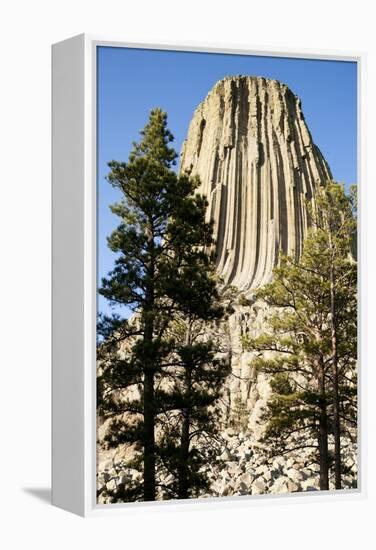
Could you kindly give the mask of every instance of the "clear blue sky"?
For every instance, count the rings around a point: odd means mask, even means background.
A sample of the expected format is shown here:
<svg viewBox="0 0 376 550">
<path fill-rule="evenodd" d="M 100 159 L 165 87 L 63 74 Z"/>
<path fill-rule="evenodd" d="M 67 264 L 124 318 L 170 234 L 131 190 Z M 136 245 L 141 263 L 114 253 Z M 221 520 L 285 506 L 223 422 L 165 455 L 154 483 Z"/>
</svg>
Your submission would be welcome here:
<svg viewBox="0 0 376 550">
<path fill-rule="evenodd" d="M 100 47 L 98 53 L 97 88 L 98 96 L 98 246 L 98 281 L 113 267 L 114 255 L 107 248 L 106 238 L 117 224 L 117 219 L 109 210 L 108 206 L 120 197 L 104 179 L 108 172 L 107 163 L 111 160 L 127 161 L 133 141 L 138 141 L 140 131 L 147 121 L 150 110 L 154 107 L 160 107 L 168 113 L 168 126 L 175 137 L 174 146 L 179 154 L 194 110 L 217 81 L 226 76 L 240 74 L 266 77 L 280 80 L 289 86 L 291 90 L 301 98 L 303 111 L 314 141 L 319 147 L 330 166 L 335 180 L 350 184 L 357 182 L 357 63 L 345 62 L 224 54 L 213 54 L 122 48 Z M 98 305 L 99 311 L 110 311 L 103 298 L 99 296 Z"/>
</svg>

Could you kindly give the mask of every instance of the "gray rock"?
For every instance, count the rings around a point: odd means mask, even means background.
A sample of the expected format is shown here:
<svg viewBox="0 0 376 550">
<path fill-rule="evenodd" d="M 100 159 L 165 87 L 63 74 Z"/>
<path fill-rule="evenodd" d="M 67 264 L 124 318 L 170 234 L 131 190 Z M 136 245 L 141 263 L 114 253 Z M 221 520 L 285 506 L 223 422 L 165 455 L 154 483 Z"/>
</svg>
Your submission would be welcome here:
<svg viewBox="0 0 376 550">
<path fill-rule="evenodd" d="M 259 478 L 253 482 L 252 487 L 252 494 L 254 495 L 258 494 L 262 494 L 266 492 L 266 484 L 262 478 Z"/>
<path fill-rule="evenodd" d="M 116 490 L 117 486 L 117 480 L 114 478 L 113 478 L 107 482 L 106 485 L 106 489 L 110 491 L 112 491 Z"/>
<path fill-rule="evenodd" d="M 241 475 L 239 479 L 241 483 L 246 484 L 244 485 L 248 488 L 252 486 L 253 480 L 254 479 L 252 475 L 248 473 L 245 473 Z"/>
<path fill-rule="evenodd" d="M 286 470 L 286 475 L 293 481 L 297 483 L 298 482 L 302 481 L 304 478 L 302 471 L 294 468 L 289 468 L 291 469 Z"/>
<path fill-rule="evenodd" d="M 234 461 L 234 460 L 236 457 L 233 452 L 232 454 L 228 448 L 225 448 L 221 456 L 221 459 L 228 461 Z"/>
<path fill-rule="evenodd" d="M 290 480 L 286 477 L 279 477 L 273 484 L 270 490 L 271 493 L 274 494 L 285 493 L 289 492 L 288 484 Z"/>
<path fill-rule="evenodd" d="M 289 493 L 293 492 L 297 492 L 297 491 L 301 490 L 301 486 L 293 481 L 292 480 L 288 480 L 287 483 L 287 489 Z"/>
</svg>

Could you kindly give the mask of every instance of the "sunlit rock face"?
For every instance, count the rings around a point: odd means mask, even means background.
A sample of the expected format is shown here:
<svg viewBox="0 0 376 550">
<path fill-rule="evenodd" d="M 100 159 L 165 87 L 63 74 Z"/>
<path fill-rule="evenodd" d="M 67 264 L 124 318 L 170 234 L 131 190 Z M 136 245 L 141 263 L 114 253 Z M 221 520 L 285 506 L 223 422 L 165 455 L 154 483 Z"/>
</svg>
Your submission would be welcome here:
<svg viewBox="0 0 376 550">
<path fill-rule="evenodd" d="M 225 283 L 233 285 L 244 291 L 254 289 L 269 281 L 280 252 L 300 256 L 303 242 L 307 229 L 307 211 L 306 200 L 314 201 L 316 188 L 331 178 L 330 170 L 319 149 L 313 142 L 302 111 L 300 99 L 292 93 L 288 87 L 278 81 L 249 76 L 232 76 L 217 82 L 206 98 L 197 108 L 193 116 L 181 156 L 181 170 L 200 177 L 201 185 L 199 191 L 207 197 L 209 203 L 208 218 L 213 219 L 217 258 L 217 268 Z"/>
</svg>

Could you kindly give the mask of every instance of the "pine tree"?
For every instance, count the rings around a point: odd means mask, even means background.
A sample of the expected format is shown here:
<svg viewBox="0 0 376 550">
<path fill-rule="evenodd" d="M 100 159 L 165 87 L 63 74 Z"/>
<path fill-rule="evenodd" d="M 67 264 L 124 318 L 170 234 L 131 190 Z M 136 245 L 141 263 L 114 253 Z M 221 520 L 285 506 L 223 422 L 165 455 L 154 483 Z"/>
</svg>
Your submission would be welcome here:
<svg viewBox="0 0 376 550">
<path fill-rule="evenodd" d="M 292 257 L 282 257 L 279 265 L 274 271 L 273 281 L 258 292 L 258 297 L 266 301 L 274 310 L 268 331 L 260 337 L 246 342 L 248 349 L 261 352 L 255 363 L 259 369 L 273 374 L 272 383 L 272 394 L 265 416 L 268 422 L 265 438 L 276 454 L 290 452 L 299 448 L 314 448 L 320 467 L 320 489 L 329 489 L 329 468 L 331 463 L 328 451 L 328 439 L 331 434 L 334 438 L 334 458 L 335 488 L 341 488 L 341 458 L 340 437 L 348 428 L 353 429 L 356 425 L 356 368 L 357 268 L 352 253 L 356 222 L 351 198 L 346 196 L 342 186 L 330 182 L 318 192 L 315 208 L 310 210 L 310 229 L 304 244 L 303 254 L 299 263 Z M 313 437 L 317 444 L 312 443 Z"/>
<path fill-rule="evenodd" d="M 346 336 L 346 354 L 350 348 L 353 361 L 356 356 L 356 325 L 348 317 L 349 309 L 356 320 L 356 268 L 351 259 L 352 245 L 356 229 L 356 223 L 354 217 L 355 195 L 346 196 L 342 187 L 334 184 L 329 184 L 318 194 L 316 210 L 311 212 L 311 222 L 315 231 L 316 241 L 320 241 L 318 251 L 322 261 L 321 272 L 326 274 L 329 280 L 330 303 L 331 361 L 332 380 L 333 422 L 335 465 L 335 489 L 341 489 L 341 446 L 340 442 L 341 430 L 340 407 L 340 359 L 341 329 L 344 321 L 346 325 L 346 329 L 342 336 Z"/>
<path fill-rule="evenodd" d="M 205 222 L 206 200 L 195 193 L 200 181 L 183 174 L 178 176 L 173 169 L 177 155 L 169 143 L 174 139 L 167 127 L 167 115 L 159 109 L 154 109 L 146 126 L 141 132 L 141 141 L 135 144 L 127 163 L 114 161 L 109 163 L 110 171 L 108 179 L 111 185 L 120 191 L 122 199 L 110 208 L 120 219 L 120 223 L 108 239 L 109 248 L 117 254 L 114 268 L 103 281 L 99 292 L 112 304 L 132 310 L 136 315 L 128 320 L 117 315 L 101 317 L 97 331 L 103 338 L 98 347 L 99 370 L 98 381 L 98 412 L 111 423 L 106 436 L 107 445 L 115 447 L 123 443 L 133 444 L 140 454 L 135 459 L 143 467 L 143 487 L 128 487 L 123 492 L 123 499 L 155 500 L 156 494 L 156 423 L 166 407 L 166 393 L 159 382 L 169 367 L 169 360 L 174 344 L 163 336 L 175 316 L 194 314 L 205 320 L 212 296 L 216 294 L 216 283 L 209 268 L 211 260 L 206 251 L 212 247 L 212 225 Z"/>
<path fill-rule="evenodd" d="M 248 428 L 250 413 L 246 403 L 239 394 L 234 400 L 231 406 L 231 414 L 229 424 L 230 427 L 235 429 L 238 432 L 247 432 Z"/>
<path fill-rule="evenodd" d="M 166 424 L 166 428 L 160 443 L 160 454 L 163 467 L 170 475 L 172 479 L 169 489 L 171 497 L 182 499 L 200 495 L 208 486 L 207 466 L 214 461 L 219 462 L 219 455 L 222 451 L 218 420 L 220 416 L 218 406 L 224 382 L 229 374 L 230 365 L 225 352 L 218 358 L 218 352 L 221 348 L 219 342 L 207 336 L 209 325 L 193 315 L 191 315 L 175 323 L 172 329 L 176 345 L 175 351 L 171 359 L 174 370 L 174 381 L 172 390 L 169 396 L 171 408 Z M 212 321 L 223 317 L 222 308 L 214 306 L 209 314 Z"/>
</svg>

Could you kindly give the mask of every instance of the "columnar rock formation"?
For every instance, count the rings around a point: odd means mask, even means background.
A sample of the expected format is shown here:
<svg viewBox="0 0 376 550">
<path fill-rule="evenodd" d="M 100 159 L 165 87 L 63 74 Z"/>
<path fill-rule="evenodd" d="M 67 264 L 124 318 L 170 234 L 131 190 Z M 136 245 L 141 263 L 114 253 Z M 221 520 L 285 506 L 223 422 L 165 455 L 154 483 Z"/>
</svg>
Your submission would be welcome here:
<svg viewBox="0 0 376 550">
<path fill-rule="evenodd" d="M 208 216 L 214 220 L 218 270 L 226 283 L 234 285 L 243 291 L 255 288 L 268 282 L 280 252 L 294 254 L 299 258 L 307 226 L 306 199 L 314 200 L 316 187 L 331 178 L 330 170 L 318 147 L 314 144 L 303 115 L 299 98 L 292 93 L 287 86 L 275 80 L 248 76 L 232 76 L 219 81 L 195 111 L 182 152 L 181 169 L 201 178 L 200 192 L 206 196 L 209 202 Z"/>
<path fill-rule="evenodd" d="M 223 450 L 220 462 L 209 458 L 203 467 L 211 483 L 209 492 L 203 496 L 217 496 L 318 490 L 317 464 L 312 463 L 311 449 L 298 451 L 268 461 L 262 438 L 265 428 L 264 411 L 271 393 L 270 375 L 256 371 L 252 365 L 254 352 L 245 351 L 242 344 L 242 336 L 257 337 L 265 331 L 272 310 L 267 304 L 252 297 L 253 290 L 269 281 L 281 252 L 300 256 L 308 225 L 306 199 L 314 202 L 317 188 L 331 178 L 330 168 L 313 141 L 303 116 L 300 100 L 283 84 L 277 81 L 247 76 L 234 76 L 219 81 L 195 111 L 181 155 L 181 170 L 200 177 L 201 183 L 200 192 L 206 196 L 209 204 L 208 215 L 214 222 L 218 271 L 226 283 L 236 286 L 247 297 L 234 295 L 232 315 L 219 326 L 207 327 L 206 334 L 215 331 L 231 361 L 231 373 L 226 382 L 220 405 L 222 412 L 220 422 Z M 108 494 L 121 484 L 127 484 L 139 479 L 140 473 L 129 467 L 128 460 L 134 457 L 134 447 L 125 444 L 110 452 L 98 445 L 98 490 L 100 503 L 110 502 Z M 347 470 L 343 480 L 344 487 L 356 486 L 356 444 L 343 441 L 343 460 Z M 98 441 L 102 440 L 106 431 L 106 422 L 98 428 Z M 160 478 L 161 486 L 167 480 Z"/>
</svg>

